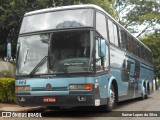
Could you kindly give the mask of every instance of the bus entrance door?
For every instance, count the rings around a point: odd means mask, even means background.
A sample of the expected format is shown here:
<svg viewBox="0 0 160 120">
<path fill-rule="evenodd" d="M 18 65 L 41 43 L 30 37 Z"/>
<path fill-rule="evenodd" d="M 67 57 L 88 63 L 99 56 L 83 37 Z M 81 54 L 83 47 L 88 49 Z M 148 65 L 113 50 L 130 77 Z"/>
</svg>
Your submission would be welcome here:
<svg viewBox="0 0 160 120">
<path fill-rule="evenodd" d="M 133 60 L 128 60 L 127 63 L 128 72 L 129 76 L 128 87 L 128 97 L 132 97 L 131 98 L 135 97 L 135 61 Z"/>
</svg>

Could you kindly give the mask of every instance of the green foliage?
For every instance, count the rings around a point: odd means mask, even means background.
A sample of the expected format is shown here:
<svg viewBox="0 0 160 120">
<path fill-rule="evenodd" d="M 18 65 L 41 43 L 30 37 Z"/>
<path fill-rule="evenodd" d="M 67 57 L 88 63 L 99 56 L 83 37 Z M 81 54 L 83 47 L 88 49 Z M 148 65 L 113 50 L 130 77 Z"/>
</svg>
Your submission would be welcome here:
<svg viewBox="0 0 160 120">
<path fill-rule="evenodd" d="M 158 0 L 127 0 L 123 1 L 119 0 L 116 0 L 116 8 L 119 12 L 120 16 L 121 15 L 119 19 L 122 25 L 129 29 L 135 33 L 140 33 L 137 35 L 138 37 L 142 35 L 142 33 L 146 33 L 148 29 L 149 30 L 155 31 L 160 28 L 156 25 L 159 24 L 160 24 L 160 1 Z M 145 28 L 141 30 L 140 30 L 136 28 L 140 26 L 138 25 L 144 25 L 145 27 Z"/>
<path fill-rule="evenodd" d="M 160 78 L 160 33 L 153 33 L 155 34 L 150 34 L 143 37 L 141 41 L 145 44 L 151 49 L 153 54 L 152 53 L 153 59 L 153 63 L 156 77 Z"/>
<path fill-rule="evenodd" d="M 118 14 L 116 10 L 115 11 L 114 6 L 115 0 L 88 0 L 91 1 L 87 3 L 90 3 L 95 4 L 101 7 L 109 13 L 113 18 L 117 18 Z"/>
<path fill-rule="evenodd" d="M 134 33 L 138 33 L 137 37 L 139 37 L 145 33 L 146 33 L 146 36 L 142 37 L 141 41 L 145 44 L 152 50 L 153 62 L 155 74 L 156 77 L 160 78 L 160 32 L 157 31 L 160 31 L 159 27 L 160 23 L 160 1 L 158 0 L 127 0 L 125 1 L 117 0 L 116 5 L 116 7 L 119 12 L 122 16 L 119 19 L 122 25 L 123 25 L 132 32 Z M 145 27 L 141 30 L 137 29 L 139 26 L 140 25 L 144 25 Z"/>
<path fill-rule="evenodd" d="M 13 52 L 12 56 L 14 57 L 16 52 L 16 46 L 19 32 L 22 20 L 25 13 L 30 11 L 40 9 L 49 7 L 53 6 L 53 0 L 46 0 L 48 1 L 42 0 L 9 0 L 9 1 L 2 4 L 1 2 L 0 7 L 0 56 L 1 54 L 3 58 L 4 57 L 6 56 L 6 51 L 7 39 L 10 39 L 12 44 L 12 52 Z"/>
<path fill-rule="evenodd" d="M 5 102 L 15 102 L 15 80 L 12 78 L 0 78 L 0 101 Z"/>
</svg>

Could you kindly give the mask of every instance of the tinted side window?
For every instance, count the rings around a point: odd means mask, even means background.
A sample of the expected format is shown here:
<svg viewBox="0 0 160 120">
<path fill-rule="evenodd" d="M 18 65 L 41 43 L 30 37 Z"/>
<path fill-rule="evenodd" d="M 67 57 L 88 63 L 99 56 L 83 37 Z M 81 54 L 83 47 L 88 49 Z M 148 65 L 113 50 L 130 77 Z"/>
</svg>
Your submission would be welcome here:
<svg viewBox="0 0 160 120">
<path fill-rule="evenodd" d="M 138 42 L 136 40 L 135 49 L 135 54 L 140 57 L 140 46 Z"/>
<path fill-rule="evenodd" d="M 137 42 L 133 39 L 134 38 L 129 35 L 127 40 L 128 46 L 127 47 L 129 52 L 133 53 L 134 55 L 136 52 L 136 45 L 135 47 L 136 43 L 134 42 Z"/>
<path fill-rule="evenodd" d="M 121 36 L 120 43 L 121 48 L 125 50 L 127 49 L 127 38 L 126 33 L 123 29 L 119 29 L 120 35 Z"/>
<path fill-rule="evenodd" d="M 132 45 L 132 49 L 131 51 L 134 55 L 135 53 L 135 41 L 132 36 L 131 38 L 132 44 L 131 42 Z"/>
<path fill-rule="evenodd" d="M 152 54 L 149 50 L 149 62 L 152 63 Z"/>
<path fill-rule="evenodd" d="M 141 58 L 145 59 L 145 53 L 144 48 L 145 47 L 141 46 Z"/>
<path fill-rule="evenodd" d="M 114 29 L 113 33 L 114 31 L 114 44 L 117 46 L 119 46 L 118 38 L 118 34 L 117 31 L 118 33 L 117 27 L 114 23 L 113 25 Z"/>
<path fill-rule="evenodd" d="M 127 41 L 128 39 L 127 44 L 127 48 L 129 49 L 126 49 L 130 52 L 132 52 L 132 41 L 130 36 L 128 34 L 127 37 L 128 38 Z"/>
</svg>

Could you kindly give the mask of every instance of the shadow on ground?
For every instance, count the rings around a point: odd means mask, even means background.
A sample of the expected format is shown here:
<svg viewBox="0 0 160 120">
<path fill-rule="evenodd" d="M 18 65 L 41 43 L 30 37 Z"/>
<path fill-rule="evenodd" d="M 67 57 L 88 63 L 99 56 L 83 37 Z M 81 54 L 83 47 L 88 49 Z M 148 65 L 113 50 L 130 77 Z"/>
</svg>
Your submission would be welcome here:
<svg viewBox="0 0 160 120">
<path fill-rule="evenodd" d="M 141 101 L 139 98 L 134 99 L 121 102 L 119 102 L 112 112 L 107 112 L 101 111 L 99 107 L 81 107 L 67 108 L 63 108 L 59 110 L 55 111 L 57 110 L 47 110 L 44 112 L 42 112 L 42 116 L 45 117 L 72 117 L 70 118 L 74 117 L 72 118 L 76 117 L 80 118 L 83 117 L 81 118 L 86 117 L 120 117 L 122 116 L 122 112 L 124 111 L 116 111 L 116 109 L 120 109 L 120 108 L 125 106 L 128 105 Z M 150 99 L 150 98 L 151 97 L 147 98 Z"/>
</svg>

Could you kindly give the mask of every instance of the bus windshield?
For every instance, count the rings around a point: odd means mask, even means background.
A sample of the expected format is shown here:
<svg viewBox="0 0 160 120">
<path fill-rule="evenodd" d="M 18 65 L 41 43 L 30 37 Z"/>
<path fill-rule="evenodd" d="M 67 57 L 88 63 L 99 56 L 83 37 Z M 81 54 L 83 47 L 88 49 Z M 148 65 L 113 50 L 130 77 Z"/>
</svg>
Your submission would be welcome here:
<svg viewBox="0 0 160 120">
<path fill-rule="evenodd" d="M 76 30 L 72 31 L 54 32 L 52 33 L 35 35 L 20 37 L 19 40 L 17 48 L 17 74 L 28 74 L 28 75 L 32 73 L 37 74 L 58 74 L 84 72 L 92 72 L 93 60 L 93 31 L 85 30 Z M 43 61 L 41 65 L 37 65 Z M 42 59 L 46 58 L 44 61 Z"/>
<path fill-rule="evenodd" d="M 21 37 L 19 38 L 17 46 L 17 68 L 16 70 L 17 74 L 30 74 L 30 73 L 45 56 L 48 56 L 49 37 L 49 34 L 41 34 L 37 35 L 33 35 Z M 47 62 L 46 62 L 40 67 L 42 68 L 38 68 L 37 73 L 39 70 L 39 73 L 47 73 Z"/>
<path fill-rule="evenodd" d="M 84 72 L 91 71 L 91 67 L 90 67 L 92 59 L 90 58 L 92 58 L 93 40 L 93 32 L 89 31 L 70 31 L 66 32 L 57 32 L 52 34 L 51 42 L 50 59 L 50 69 L 51 69 L 53 73 L 58 73 L 65 72 L 69 73 L 76 72 Z"/>
<path fill-rule="evenodd" d="M 40 31 L 56 29 L 72 28 L 87 27 L 93 27 L 93 9 L 74 9 L 74 10 L 56 11 L 43 13 L 39 14 L 35 14 L 27 16 L 24 17 L 21 28 L 20 33 L 20 34 L 23 33 L 33 32 Z"/>
</svg>

